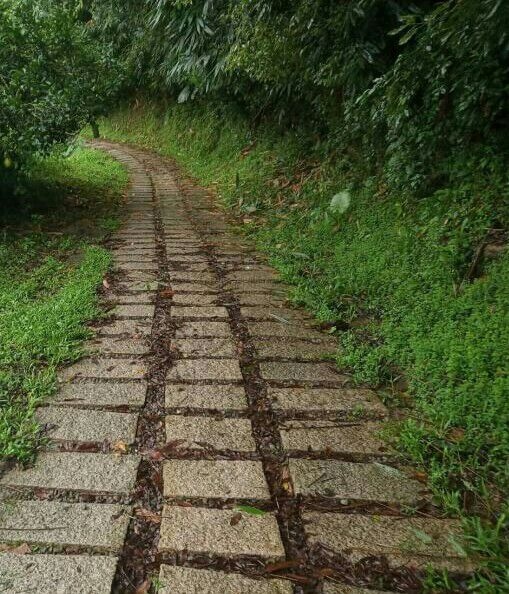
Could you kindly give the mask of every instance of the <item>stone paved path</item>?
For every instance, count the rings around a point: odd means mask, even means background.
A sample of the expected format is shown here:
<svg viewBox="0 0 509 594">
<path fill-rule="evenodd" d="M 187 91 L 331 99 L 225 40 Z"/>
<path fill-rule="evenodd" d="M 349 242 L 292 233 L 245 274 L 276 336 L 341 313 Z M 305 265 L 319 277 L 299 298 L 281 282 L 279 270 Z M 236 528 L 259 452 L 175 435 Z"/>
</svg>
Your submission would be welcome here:
<svg viewBox="0 0 509 594">
<path fill-rule="evenodd" d="M 37 413 L 53 440 L 30 470 L 12 469 L 0 479 L 3 500 L 0 524 L 0 593 L 93 594 L 147 592 L 149 577 L 159 575 L 160 594 L 216 593 L 285 594 L 289 593 L 364 594 L 386 591 L 420 592 L 419 576 L 428 564 L 465 572 L 469 565 L 453 548 L 449 537 L 460 530 L 454 520 L 439 519 L 422 484 L 398 467 L 378 434 L 388 412 L 373 392 L 355 388 L 322 357 L 335 348 L 330 338 L 315 329 L 308 315 L 285 304 L 285 288 L 260 256 L 233 231 L 206 193 L 181 176 L 174 166 L 151 153 L 102 142 L 97 144 L 129 167 L 132 183 L 124 225 L 112 243 L 116 269 L 104 298 L 114 309 L 89 345 L 90 356 L 62 371 L 60 393 Z"/>
</svg>

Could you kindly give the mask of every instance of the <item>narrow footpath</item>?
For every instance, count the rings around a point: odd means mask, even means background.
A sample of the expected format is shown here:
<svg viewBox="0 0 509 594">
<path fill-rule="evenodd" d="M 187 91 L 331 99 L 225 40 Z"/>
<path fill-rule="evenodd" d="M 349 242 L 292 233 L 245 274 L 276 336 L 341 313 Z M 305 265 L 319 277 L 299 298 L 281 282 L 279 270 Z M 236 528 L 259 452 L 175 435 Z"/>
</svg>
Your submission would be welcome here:
<svg viewBox="0 0 509 594">
<path fill-rule="evenodd" d="M 451 540 L 461 532 L 455 520 L 440 518 L 425 487 L 411 470 L 402 469 L 378 435 L 388 413 L 374 392 L 356 388 L 323 357 L 335 349 L 334 339 L 314 328 L 311 317 L 285 303 L 286 288 L 254 248 L 236 234 L 206 191 L 195 186 L 169 161 L 141 149 L 95 141 L 94 146 L 109 152 L 130 170 L 131 186 L 123 227 L 112 240 L 115 267 L 104 288 L 104 301 L 111 306 L 111 316 L 95 326 L 96 336 L 87 346 L 89 355 L 61 371 L 59 394 L 37 412 L 51 439 L 31 469 L 11 469 L 1 477 L 0 542 L 4 544 L 0 558 L 0 592 L 50 594 L 193 594 L 374 594 L 382 592 L 421 592 L 421 580 L 428 564 L 461 573 L 470 568 Z"/>
</svg>

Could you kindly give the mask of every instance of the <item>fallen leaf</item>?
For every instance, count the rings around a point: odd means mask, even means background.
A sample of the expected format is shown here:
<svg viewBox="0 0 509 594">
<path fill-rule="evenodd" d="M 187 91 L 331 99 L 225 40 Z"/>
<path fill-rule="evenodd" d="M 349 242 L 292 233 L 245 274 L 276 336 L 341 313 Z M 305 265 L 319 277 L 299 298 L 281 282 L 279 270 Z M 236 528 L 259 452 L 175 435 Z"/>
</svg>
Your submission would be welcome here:
<svg viewBox="0 0 509 594">
<path fill-rule="evenodd" d="M 151 581 L 150 580 L 146 580 L 136 588 L 135 593 L 136 594 L 147 594 L 149 590 L 151 585 Z"/>
<path fill-rule="evenodd" d="M 120 440 L 117 440 L 113 445 L 113 449 L 114 453 L 119 454 L 126 454 L 127 452 L 127 445 L 124 441 Z"/>
<path fill-rule="evenodd" d="M 464 429 L 457 427 L 453 427 L 455 428 L 451 428 L 447 434 L 447 438 L 451 441 L 453 442 L 457 442 L 461 441 L 464 437 L 465 433 Z"/>
<path fill-rule="evenodd" d="M 250 515 L 259 516 L 265 515 L 268 512 L 265 512 L 265 511 L 252 506 L 246 505 L 237 505 L 239 506 L 235 506 L 235 509 L 246 513 Z"/>
<path fill-rule="evenodd" d="M 27 543 L 24 543 L 20 545 L 11 549 L 9 549 L 9 553 L 13 554 L 22 555 L 28 554 L 32 551 Z"/>
<path fill-rule="evenodd" d="M 271 573 L 285 569 L 294 568 L 300 566 L 302 562 L 296 559 L 296 560 L 283 561 L 276 563 L 271 563 L 265 566 L 265 572 Z"/>
<path fill-rule="evenodd" d="M 173 290 L 169 289 L 164 289 L 159 294 L 161 298 L 168 299 L 173 297 L 175 293 Z"/>
<path fill-rule="evenodd" d="M 107 279 L 105 277 L 102 282 L 104 288 L 109 289 L 110 287 L 110 285 Z"/>
<path fill-rule="evenodd" d="M 422 483 L 427 483 L 427 474 L 423 472 L 415 472 L 412 474 L 412 478 Z"/>
<path fill-rule="evenodd" d="M 237 513 L 233 515 L 230 520 L 230 525 L 232 526 L 236 526 L 242 519 L 242 515 L 241 513 Z"/>
<path fill-rule="evenodd" d="M 161 524 L 161 517 L 156 513 L 149 510 L 145 508 L 137 508 L 135 511 L 135 516 L 143 518 L 150 522 L 157 524 Z"/>
</svg>

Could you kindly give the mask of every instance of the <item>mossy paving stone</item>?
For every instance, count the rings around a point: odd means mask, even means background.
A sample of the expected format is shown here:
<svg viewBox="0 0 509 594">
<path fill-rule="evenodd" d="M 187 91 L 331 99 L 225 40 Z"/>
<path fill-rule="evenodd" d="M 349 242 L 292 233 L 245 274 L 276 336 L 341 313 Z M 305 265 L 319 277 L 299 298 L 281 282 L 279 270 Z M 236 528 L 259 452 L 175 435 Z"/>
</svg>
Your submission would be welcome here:
<svg viewBox="0 0 509 594">
<path fill-rule="evenodd" d="M 240 574 L 228 573 L 204 569 L 196 569 L 176 566 L 162 565 L 160 571 L 160 579 L 161 587 L 158 594 L 291 594 L 293 591 L 291 583 L 287 581 L 276 579 L 267 580 L 263 579 L 257 580 L 249 578 Z"/>
<path fill-rule="evenodd" d="M 453 542 L 461 543 L 461 523 L 455 520 L 417 517 L 371 516 L 356 514 L 315 513 L 304 513 L 304 521 L 306 525 L 306 535 L 311 544 L 321 544 L 334 551 L 346 556 L 353 562 L 357 562 L 365 558 L 379 555 L 386 557 L 392 567 L 406 566 L 422 570 L 429 565 L 454 571 L 465 571 L 471 569 L 471 565 L 467 558 L 459 553 Z"/>
<path fill-rule="evenodd" d="M 128 508 L 119 505 L 84 503 L 64 503 L 49 501 L 15 501 L 3 505 L 0 517 L 0 542 L 5 543 L 25 542 L 32 544 L 40 544 L 66 546 L 81 546 L 94 547 L 104 551 L 118 551 L 122 548 L 130 516 Z"/>
<path fill-rule="evenodd" d="M 0 590 L 9 594 L 110 594 L 117 563 L 117 558 L 97 555 L 92 556 L 78 555 L 20 555 L 5 553 L 0 553 Z"/>
</svg>

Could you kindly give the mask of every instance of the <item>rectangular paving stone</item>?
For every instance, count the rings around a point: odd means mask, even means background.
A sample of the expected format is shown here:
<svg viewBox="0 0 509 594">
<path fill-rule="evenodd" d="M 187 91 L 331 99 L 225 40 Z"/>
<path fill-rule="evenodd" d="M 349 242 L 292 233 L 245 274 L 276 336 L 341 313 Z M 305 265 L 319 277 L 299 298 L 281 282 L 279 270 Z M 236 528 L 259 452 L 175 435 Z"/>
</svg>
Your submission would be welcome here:
<svg viewBox="0 0 509 594">
<path fill-rule="evenodd" d="M 186 550 L 192 553 L 212 553 L 218 555 L 256 555 L 269 558 L 278 558 L 284 556 L 284 549 L 281 542 L 278 526 L 275 517 L 269 513 L 259 517 L 235 510 L 211 509 L 189 507 L 164 506 L 159 545 L 160 551 L 181 551 Z M 240 521 L 236 522 L 240 515 Z"/>
<path fill-rule="evenodd" d="M 52 402 L 61 406 L 78 407 L 108 406 L 117 407 L 119 406 L 142 407 L 145 401 L 147 387 L 145 382 L 98 382 L 84 381 L 61 385 L 57 394 L 52 398 Z"/>
<path fill-rule="evenodd" d="M 237 354 L 234 342 L 228 338 L 207 338 L 203 339 L 176 339 L 172 341 L 172 349 L 176 349 L 179 353 L 181 357 L 227 357 L 234 358 Z"/>
<path fill-rule="evenodd" d="M 152 291 L 141 291 L 131 294 L 112 294 L 108 297 L 117 304 L 151 304 L 155 302 L 156 298 L 156 293 Z"/>
<path fill-rule="evenodd" d="M 259 359 L 271 359 L 276 358 L 280 359 L 311 360 L 319 360 L 324 358 L 328 353 L 332 353 L 336 350 L 332 345 L 321 342 L 314 342 L 291 339 L 287 339 L 284 341 L 276 341 L 268 339 L 255 339 L 253 342 Z"/>
<path fill-rule="evenodd" d="M 217 280 L 215 275 L 209 272 L 201 271 L 203 272 L 195 272 L 173 271 L 171 274 L 171 278 L 172 282 L 190 282 L 211 283 L 215 283 Z"/>
<path fill-rule="evenodd" d="M 214 305 L 219 297 L 214 294 L 199 294 L 179 293 L 175 293 L 172 298 L 173 306 L 180 306 L 180 305 L 189 306 L 196 306 L 200 307 L 210 305 Z M 178 307 L 174 307 L 174 312 Z"/>
<path fill-rule="evenodd" d="M 110 594 L 117 563 L 116 557 L 93 555 L 48 555 L 44 554 L 28 555 L 21 555 L 5 553 L 0 553 L 0 579 L 5 588 L 4 592 L 12 594 Z"/>
<path fill-rule="evenodd" d="M 208 336 L 213 337 L 227 337 L 232 336 L 232 333 L 229 324 L 225 322 L 205 321 L 201 322 L 182 322 L 180 326 L 176 329 L 175 338 L 198 337 L 204 337 Z"/>
<path fill-rule="evenodd" d="M 271 499 L 265 479 L 261 462 L 253 461 L 219 460 L 214 461 L 204 460 L 169 460 L 164 463 L 163 475 L 164 483 L 164 496 L 169 497 L 188 497 L 250 499 Z"/>
<path fill-rule="evenodd" d="M 278 275 L 274 272 L 270 272 L 266 270 L 259 270 L 255 269 L 253 270 L 246 270 L 231 272 L 226 275 L 227 280 L 233 283 L 240 282 L 253 281 L 257 283 L 260 282 L 271 282 L 277 279 Z"/>
<path fill-rule="evenodd" d="M 285 423 L 280 429 L 282 439 L 285 449 L 292 451 L 314 451 L 356 454 L 389 454 L 389 448 L 378 435 L 382 428 L 382 424 L 374 422 L 353 423 L 342 423 L 324 420 L 294 421 Z"/>
<path fill-rule="evenodd" d="M 219 285 L 216 283 L 212 283 L 208 284 L 195 282 L 195 283 L 184 282 L 172 281 L 171 286 L 175 293 L 181 292 L 194 293 L 217 293 L 219 289 Z"/>
<path fill-rule="evenodd" d="M 153 292 L 158 290 L 159 284 L 157 281 L 152 282 L 146 281 L 132 281 L 126 280 L 126 281 L 119 283 L 116 289 L 121 292 Z"/>
<path fill-rule="evenodd" d="M 130 338 L 118 337 L 96 338 L 87 342 L 85 346 L 89 355 L 94 356 L 117 354 L 144 355 L 150 351 L 150 343 L 148 337 L 146 336 L 142 338 Z"/>
<path fill-rule="evenodd" d="M 246 319 L 263 320 L 280 323 L 293 324 L 306 323 L 308 324 L 313 321 L 312 317 L 304 311 L 281 307 L 246 306 L 242 306 L 240 310 L 241 315 Z"/>
<path fill-rule="evenodd" d="M 208 264 L 207 258 L 203 255 L 191 256 L 193 255 L 184 255 L 174 256 L 169 255 L 169 263 L 170 267 L 178 263 L 199 263 Z"/>
<path fill-rule="evenodd" d="M 242 381 L 242 375 L 238 361 L 233 359 L 187 359 L 174 362 L 173 366 L 168 370 L 167 379 L 179 381 L 206 380 L 235 381 Z"/>
<path fill-rule="evenodd" d="M 423 499 L 425 492 L 424 487 L 416 481 L 411 479 L 395 468 L 380 463 L 355 463 L 332 460 L 320 460 L 290 459 L 289 466 L 296 492 L 305 495 L 316 495 L 346 499 L 377 501 L 391 503 L 411 504 Z"/>
<path fill-rule="evenodd" d="M 119 505 L 80 503 L 67 503 L 44 501 L 13 501 L 3 505 L 0 517 L 0 542 L 6 543 L 13 542 L 41 543 L 65 546 L 90 546 L 116 552 L 122 548 L 129 520 L 128 509 Z"/>
<path fill-rule="evenodd" d="M 230 418 L 218 419 L 211 417 L 170 415 L 166 417 L 166 435 L 167 441 L 184 440 L 183 444 L 178 447 L 194 449 L 202 449 L 207 446 L 220 450 L 249 451 L 256 451 L 256 446 L 252 434 L 251 423 L 249 419 L 240 419 Z"/>
<path fill-rule="evenodd" d="M 146 318 L 141 320 L 137 319 L 125 319 L 115 320 L 108 324 L 97 328 L 97 335 L 124 335 L 134 337 L 151 335 L 152 327 L 153 322 L 151 318 Z"/>
<path fill-rule="evenodd" d="M 322 382 L 335 382 L 343 384 L 351 379 L 346 376 L 341 375 L 336 371 L 332 363 L 298 362 L 300 363 L 286 362 L 260 362 L 260 368 L 261 374 L 264 379 L 271 381 L 293 381 L 297 382 L 301 381 Z"/>
<path fill-rule="evenodd" d="M 143 379 L 146 372 L 146 364 L 141 359 L 122 359 L 102 358 L 98 359 L 92 358 L 86 358 L 60 371 L 59 376 L 62 380 L 71 380 L 90 377 L 97 378 L 117 379 L 121 378 L 134 379 Z"/>
<path fill-rule="evenodd" d="M 46 434 L 53 439 L 84 442 L 108 442 L 112 444 L 120 440 L 128 444 L 133 443 L 136 437 L 137 421 L 137 414 L 87 410 L 71 410 L 67 407 L 48 406 L 50 407 L 39 408 L 36 414 L 36 418 L 41 425 L 46 425 Z"/>
<path fill-rule="evenodd" d="M 258 337 L 265 336 L 269 337 L 290 338 L 313 339 L 323 339 L 324 335 L 314 329 L 305 327 L 302 323 L 291 323 L 289 324 L 275 321 L 273 322 L 248 322 L 248 327 L 250 332 L 253 337 Z"/>
<path fill-rule="evenodd" d="M 202 409 L 233 410 L 241 410 L 247 408 L 247 401 L 245 391 L 241 386 L 223 385 L 196 385 L 168 384 L 166 387 L 165 398 L 166 408 L 186 407 Z"/>
<path fill-rule="evenodd" d="M 118 263 L 116 267 L 119 271 L 151 271 L 156 272 L 158 269 L 157 263 L 151 262 L 129 261 L 131 262 Z"/>
<path fill-rule="evenodd" d="M 272 402 L 274 408 L 289 411 L 293 410 L 300 411 L 318 411 L 325 412 L 329 411 L 359 414 L 385 415 L 387 411 L 385 407 L 378 398 L 375 393 L 370 390 L 360 389 L 336 388 L 280 388 L 268 387 L 268 395 Z"/>
<path fill-rule="evenodd" d="M 241 306 L 262 306 L 275 307 L 279 304 L 284 304 L 286 295 L 281 292 L 277 293 L 251 293 L 238 293 L 236 296 Z"/>
<path fill-rule="evenodd" d="M 176 307 L 171 310 L 171 315 L 174 317 L 203 318 L 228 318 L 228 311 L 223 307 L 206 307 L 183 306 L 179 307 Z"/>
<path fill-rule="evenodd" d="M 355 562 L 367 557 L 385 555 L 392 566 L 406 565 L 417 569 L 423 569 L 429 565 L 442 568 L 465 570 L 470 565 L 466 557 L 461 556 L 452 543 L 452 538 L 461 543 L 461 527 L 459 522 L 455 520 L 424 518 L 420 517 L 408 518 L 385 516 L 366 516 L 358 514 L 311 513 L 304 513 L 308 540 L 312 544 L 320 543 Z"/>
<path fill-rule="evenodd" d="M 155 311 L 155 305 L 147 305 L 141 304 L 139 305 L 119 305 L 114 309 L 113 313 L 117 316 L 121 317 L 134 318 L 153 318 Z"/>
<path fill-rule="evenodd" d="M 6 486 L 28 487 L 98 492 L 129 493 L 134 486 L 139 460 L 138 456 L 117 456 L 113 454 L 81 453 L 57 453 L 43 452 L 38 455 L 34 467 L 23 470 L 15 469 L 8 472 L 0 478 L 0 484 Z"/>
<path fill-rule="evenodd" d="M 263 579 L 259 580 L 251 579 L 241 574 L 227 573 L 204 569 L 197 569 L 175 566 L 161 565 L 160 575 L 161 589 L 159 594 L 240 594 L 291 594 L 293 590 L 290 582 L 276 579 Z"/>
</svg>

